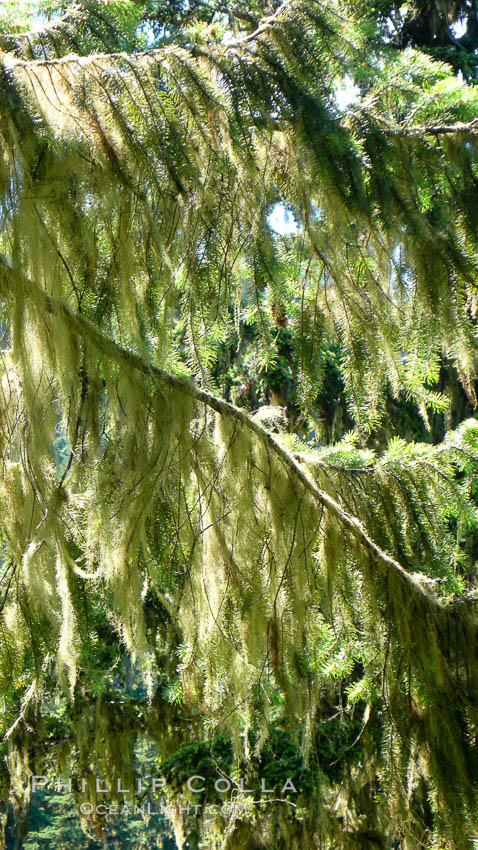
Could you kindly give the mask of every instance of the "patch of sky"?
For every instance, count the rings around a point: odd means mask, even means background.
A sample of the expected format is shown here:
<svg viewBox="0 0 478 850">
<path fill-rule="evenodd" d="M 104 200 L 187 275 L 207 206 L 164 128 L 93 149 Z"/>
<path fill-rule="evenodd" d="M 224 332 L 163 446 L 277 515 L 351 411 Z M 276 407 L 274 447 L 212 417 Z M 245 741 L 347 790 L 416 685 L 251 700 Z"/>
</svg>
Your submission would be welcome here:
<svg viewBox="0 0 478 850">
<path fill-rule="evenodd" d="M 274 206 L 269 214 L 267 221 L 272 230 L 273 230 L 280 235 L 291 235 L 297 233 L 299 229 L 299 226 L 291 213 L 289 208 L 283 203 L 281 202 L 274 205 Z"/>
<path fill-rule="evenodd" d="M 340 111 L 344 111 L 354 104 L 358 99 L 360 95 L 360 90 L 353 82 L 351 78 L 346 76 L 337 88 L 335 92 L 335 97 L 336 103 Z"/>
<path fill-rule="evenodd" d="M 57 480 L 60 481 L 68 466 L 68 464 L 71 448 L 68 442 L 66 434 L 63 428 L 60 410 L 57 404 L 55 405 L 57 413 L 57 421 L 55 431 L 55 436 L 54 449 L 56 464 Z"/>
<path fill-rule="evenodd" d="M 153 47 L 157 39 L 155 33 L 151 23 L 147 22 L 140 26 L 138 32 L 140 36 L 142 35 L 145 40 L 145 48 L 147 49 Z M 160 35 L 165 35 L 165 28 L 163 28 L 163 33 Z"/>
<path fill-rule="evenodd" d="M 461 38 L 466 32 L 466 20 L 459 20 L 452 24 L 451 24 L 449 28 L 454 38 Z"/>
</svg>

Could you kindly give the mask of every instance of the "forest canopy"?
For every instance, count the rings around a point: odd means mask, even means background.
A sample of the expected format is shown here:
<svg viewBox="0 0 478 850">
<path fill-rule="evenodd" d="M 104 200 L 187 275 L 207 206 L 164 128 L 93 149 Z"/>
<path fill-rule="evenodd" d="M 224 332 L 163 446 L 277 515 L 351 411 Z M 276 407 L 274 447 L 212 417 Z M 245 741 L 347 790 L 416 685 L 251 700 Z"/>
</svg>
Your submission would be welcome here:
<svg viewBox="0 0 478 850">
<path fill-rule="evenodd" d="M 9 0 L 0 11 L 0 287 L 1 335 L 0 620 L 1 792 L 5 815 L 13 805 L 17 847 L 26 839 L 32 775 L 71 776 L 75 802 L 99 800 L 92 768 L 115 788 L 135 781 L 142 763 L 166 775 L 168 799 L 201 803 L 195 818 L 172 817 L 177 847 L 244 848 L 472 848 L 476 843 L 478 812 L 477 374 L 478 166 L 477 10 L 474 0 L 444 4 L 324 0 L 221 2 L 214 0 L 87 0 L 22 4 Z M 298 788 L 274 806 L 241 801 L 230 817 L 205 818 L 207 804 L 218 802 L 212 776 L 217 775 Z M 83 818 L 85 832 L 108 847 L 109 822 Z M 190 775 L 206 775 L 208 789 L 198 802 L 186 783 Z"/>
</svg>

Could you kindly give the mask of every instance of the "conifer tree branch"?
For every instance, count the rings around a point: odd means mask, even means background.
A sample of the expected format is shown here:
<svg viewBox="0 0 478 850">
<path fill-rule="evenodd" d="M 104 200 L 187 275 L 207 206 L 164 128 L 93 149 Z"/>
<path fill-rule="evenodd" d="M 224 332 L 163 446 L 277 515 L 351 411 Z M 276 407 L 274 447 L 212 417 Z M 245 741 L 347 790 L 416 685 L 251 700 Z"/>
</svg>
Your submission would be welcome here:
<svg viewBox="0 0 478 850">
<path fill-rule="evenodd" d="M 63 302 L 51 296 L 31 280 L 13 270 L 5 258 L 1 256 L 0 286 L 5 297 L 17 287 L 20 279 L 24 289 L 31 290 L 36 302 L 41 304 L 47 314 L 60 316 L 78 336 L 89 339 L 98 351 L 115 360 L 121 360 L 136 370 L 161 382 L 181 391 L 225 417 L 231 417 L 246 427 L 260 439 L 294 476 L 319 505 L 329 511 L 354 537 L 367 552 L 387 570 L 391 571 L 414 593 L 429 601 L 431 608 L 443 607 L 441 601 L 427 594 L 406 569 L 401 566 L 398 561 L 380 547 L 367 532 L 360 521 L 343 509 L 335 499 L 314 484 L 305 473 L 298 462 L 284 449 L 274 436 L 244 410 L 197 387 L 187 378 L 176 376 L 146 361 L 139 355 L 126 349 L 107 337 L 90 321 L 73 311 Z"/>
<path fill-rule="evenodd" d="M 28 68 L 38 66 L 68 65 L 72 63 L 83 65 L 93 64 L 98 61 L 123 59 L 130 61 L 134 59 L 155 58 L 164 57 L 172 51 L 171 47 L 167 46 L 137 51 L 133 53 L 125 51 L 101 52 L 93 52 L 87 55 L 79 55 L 73 54 L 55 58 L 41 58 L 26 60 L 8 54 L 8 66 L 15 66 Z M 264 19 L 254 31 L 240 38 L 229 41 L 224 44 L 214 45 L 216 52 L 226 53 L 254 41 L 274 24 L 276 20 L 294 4 L 295 0 L 287 0 L 270 16 Z M 192 55 L 202 51 L 198 50 L 194 45 L 189 48 Z"/>
<path fill-rule="evenodd" d="M 470 133 L 474 134 L 478 133 L 478 119 L 475 119 L 468 123 L 458 122 L 454 124 L 446 125 L 415 126 L 409 127 L 400 127 L 384 130 L 388 134 L 406 136 L 433 135 L 447 135 L 455 133 Z"/>
<path fill-rule="evenodd" d="M 224 46 L 226 50 L 243 45 L 255 40 L 264 32 L 293 4 L 294 0 L 285 0 L 285 2 L 270 16 L 262 21 L 255 31 L 239 39 L 229 42 Z"/>
</svg>

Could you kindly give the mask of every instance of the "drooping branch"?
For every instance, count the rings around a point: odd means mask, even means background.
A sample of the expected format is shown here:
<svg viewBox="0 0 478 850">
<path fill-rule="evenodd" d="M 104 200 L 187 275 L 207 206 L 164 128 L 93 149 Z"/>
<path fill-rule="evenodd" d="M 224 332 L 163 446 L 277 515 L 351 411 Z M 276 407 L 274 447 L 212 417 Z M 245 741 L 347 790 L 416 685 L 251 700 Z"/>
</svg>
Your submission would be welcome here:
<svg viewBox="0 0 478 850">
<path fill-rule="evenodd" d="M 93 323 L 73 311 L 63 302 L 52 297 L 31 280 L 13 271 L 7 260 L 1 257 L 1 284 L 4 296 L 10 297 L 21 277 L 23 288 L 34 292 L 36 302 L 40 302 L 46 313 L 60 316 L 80 338 L 87 338 L 100 352 L 117 361 L 121 360 L 138 371 L 180 391 L 224 416 L 231 418 L 245 426 L 260 439 L 322 508 L 328 510 L 339 522 L 385 570 L 391 571 L 414 593 L 429 601 L 431 608 L 443 607 L 442 602 L 428 594 L 400 564 L 396 559 L 382 549 L 365 530 L 360 520 L 345 511 L 337 501 L 316 485 L 290 453 L 286 451 L 274 436 L 244 410 L 197 387 L 186 378 L 174 375 L 144 360 L 141 356 L 122 347 L 104 335 Z"/>
<path fill-rule="evenodd" d="M 86 55 L 70 55 L 52 58 L 21 59 L 9 54 L 2 58 L 6 69 L 23 68 L 27 71 L 42 67 L 74 66 L 78 68 L 86 68 L 97 63 L 123 61 L 131 66 L 132 60 L 141 63 L 165 59 L 176 52 L 176 48 L 167 46 L 129 53 L 124 51 L 100 52 L 93 52 Z M 459 121 L 451 124 L 437 124 L 410 126 L 391 126 L 380 116 L 381 131 L 387 136 L 413 137 L 450 135 L 462 133 L 474 135 L 478 133 L 478 118 L 468 122 Z M 255 31 L 238 39 L 229 41 L 224 44 L 214 45 L 207 51 L 207 55 L 211 58 L 224 56 L 250 44 L 271 28 L 274 24 L 293 4 L 293 0 L 288 0 L 272 15 L 264 20 Z M 201 57 L 205 55 L 205 47 L 192 45 L 187 49 L 192 57 Z M 277 130 L 281 130 L 281 123 L 272 117 L 269 124 Z M 348 125 L 349 120 L 347 116 L 344 127 Z"/>
</svg>

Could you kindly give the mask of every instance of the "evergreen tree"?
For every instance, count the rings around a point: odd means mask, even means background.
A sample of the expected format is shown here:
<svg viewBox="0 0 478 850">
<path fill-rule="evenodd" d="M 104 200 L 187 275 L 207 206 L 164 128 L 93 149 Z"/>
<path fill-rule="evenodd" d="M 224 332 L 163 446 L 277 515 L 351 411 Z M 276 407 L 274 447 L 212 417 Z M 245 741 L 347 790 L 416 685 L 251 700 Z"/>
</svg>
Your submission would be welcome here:
<svg viewBox="0 0 478 850">
<path fill-rule="evenodd" d="M 440 25 L 422 37 L 424 6 L 377 8 L 332 0 L 233 3 L 82 0 L 73 4 L 45 2 L 35 24 L 6 5 L 0 39 L 1 345 L 1 517 L 0 686 L 6 754 L 3 798 L 13 800 L 20 845 L 27 825 L 31 774 L 73 773 L 76 800 L 91 764 L 113 788 L 135 781 L 138 745 L 153 739 L 172 800 L 193 801 L 186 777 L 206 773 L 280 782 L 293 776 L 301 791 L 275 806 L 251 803 L 207 819 L 218 792 L 209 780 L 193 820 L 173 814 L 177 846 L 214 847 L 471 847 L 477 827 L 478 632 L 475 559 L 478 424 L 459 411 L 474 409 L 477 351 L 478 96 L 474 76 L 473 9 L 467 5 L 440 14 L 448 25 L 468 14 L 468 65 L 438 51 Z M 285 205 L 296 224 L 291 234 L 276 233 L 269 217 L 278 204 Z M 357 94 L 350 108 L 341 107 L 340 90 L 354 83 Z M 444 375 L 456 374 L 467 404 L 456 409 L 457 391 Z M 324 422 L 324 412 L 333 400 L 343 424 Z M 85 793 L 92 804 L 102 800 L 91 775 Z M 108 825 L 94 820 L 95 836 L 108 843 Z M 401 32 L 392 38 L 386 21 L 399 15 Z M 435 442 L 437 417 L 445 436 Z"/>
</svg>

